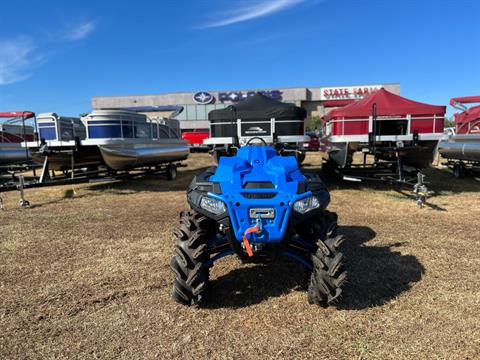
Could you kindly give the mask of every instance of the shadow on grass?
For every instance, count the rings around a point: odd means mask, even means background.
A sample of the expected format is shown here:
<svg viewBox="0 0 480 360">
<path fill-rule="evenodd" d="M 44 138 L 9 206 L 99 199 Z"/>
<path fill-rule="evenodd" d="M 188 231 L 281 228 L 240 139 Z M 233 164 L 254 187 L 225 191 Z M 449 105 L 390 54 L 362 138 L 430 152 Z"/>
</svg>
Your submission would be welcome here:
<svg viewBox="0 0 480 360">
<path fill-rule="evenodd" d="M 435 195 L 444 195 L 450 193 L 480 192 L 480 178 L 474 175 L 461 179 L 456 179 L 448 169 L 441 169 L 430 167 L 423 172 L 426 176 L 427 185 L 430 190 L 434 191 Z"/>
<path fill-rule="evenodd" d="M 402 245 L 402 242 L 384 246 L 370 246 L 366 243 L 375 237 L 376 233 L 368 227 L 346 226 L 341 226 L 338 231 L 347 238 L 341 251 L 345 254 L 345 263 L 348 273 L 348 279 L 343 289 L 342 297 L 337 307 L 343 309 L 356 310 L 383 305 L 410 289 L 414 283 L 420 281 L 425 271 L 424 267 L 414 255 L 403 255 L 393 249 Z"/>
<path fill-rule="evenodd" d="M 345 263 L 348 273 L 348 281 L 344 286 L 342 298 L 336 306 L 341 309 L 356 310 L 385 304 L 411 288 L 412 284 L 420 280 L 425 269 L 415 256 L 402 254 L 391 249 L 402 245 L 398 243 L 388 246 L 369 246 L 365 244 L 377 235 L 370 227 L 352 226 L 343 226 L 339 228 L 339 233 L 346 236 L 346 240 L 342 246 L 342 251 L 345 256 Z M 286 259 L 275 263 L 250 267 L 240 267 L 211 281 L 211 294 L 209 299 L 203 306 L 207 308 L 240 308 L 259 303 L 273 297 L 278 297 L 288 293 L 293 290 L 301 290 L 306 291 L 308 274 L 303 266 L 289 259 Z"/>
<path fill-rule="evenodd" d="M 455 179 L 448 169 L 440 169 L 431 167 L 422 171 L 425 176 L 425 183 L 432 196 L 448 195 L 450 193 L 455 193 L 476 192 L 480 191 L 480 179 L 474 176 L 470 176 L 462 179 Z M 371 189 L 379 191 L 387 191 L 394 190 L 413 193 L 411 188 L 407 186 L 403 187 L 399 185 L 391 184 L 385 182 L 372 180 L 367 180 L 359 182 L 346 181 L 339 177 L 327 177 L 322 174 L 321 169 L 316 168 L 311 171 L 319 174 L 329 189 L 341 190 L 344 189 L 355 189 L 360 190 Z M 412 183 L 416 183 L 415 179 L 413 179 Z"/>
<path fill-rule="evenodd" d="M 452 193 L 476 192 L 480 191 L 480 175 L 478 172 L 470 175 L 462 179 L 457 179 L 453 177 L 451 170 L 444 168 L 440 168 L 432 166 L 421 171 L 426 176 L 425 181 L 428 188 L 432 193 L 433 196 L 444 195 Z M 346 181 L 338 177 L 326 177 L 322 172 L 322 163 L 313 161 L 304 165 L 304 171 L 319 174 L 325 182 L 329 189 L 356 189 L 360 190 L 369 189 L 380 190 L 378 191 L 386 190 L 386 191 L 397 188 L 396 186 L 378 181 L 366 181 L 358 182 Z M 403 190 L 409 191 L 407 188 Z"/>
<path fill-rule="evenodd" d="M 132 176 L 118 179 L 113 178 L 113 179 L 90 184 L 84 189 L 96 191 L 108 190 L 111 192 L 117 192 L 121 194 L 127 191 L 127 193 L 148 191 L 151 192 L 186 191 L 193 177 L 209 168 L 209 166 L 199 168 L 191 169 L 178 168 L 177 179 L 173 181 L 167 180 L 166 175 L 159 173 L 147 173 L 139 175 L 132 174 Z"/>
<path fill-rule="evenodd" d="M 283 259 L 280 261 L 264 265 L 259 265 L 248 267 L 238 264 L 239 268 L 210 281 L 210 286 L 209 299 L 201 306 L 212 309 L 221 308 L 241 308 L 260 303 L 272 297 L 278 297 L 288 293 L 293 290 L 300 290 L 306 282 L 307 276 L 306 270 L 300 265 L 289 259 Z"/>
<path fill-rule="evenodd" d="M 193 177 L 199 173 L 205 171 L 208 167 L 203 167 L 189 170 L 179 169 L 176 181 L 167 180 L 165 175 L 160 173 L 147 173 L 139 175 L 134 175 L 128 178 L 114 179 L 101 179 L 97 182 L 92 182 L 86 186 L 82 186 L 78 191 L 88 191 L 85 193 L 77 194 L 71 189 L 65 190 L 62 197 L 53 200 L 31 205 L 30 208 L 38 208 L 49 205 L 60 203 L 68 199 L 72 199 L 91 198 L 100 196 L 106 193 L 116 195 L 130 195 L 142 192 L 158 192 L 181 191 L 186 191 Z M 71 185 L 61 185 L 64 186 L 73 186 Z M 74 188 L 78 186 L 75 183 Z"/>
</svg>

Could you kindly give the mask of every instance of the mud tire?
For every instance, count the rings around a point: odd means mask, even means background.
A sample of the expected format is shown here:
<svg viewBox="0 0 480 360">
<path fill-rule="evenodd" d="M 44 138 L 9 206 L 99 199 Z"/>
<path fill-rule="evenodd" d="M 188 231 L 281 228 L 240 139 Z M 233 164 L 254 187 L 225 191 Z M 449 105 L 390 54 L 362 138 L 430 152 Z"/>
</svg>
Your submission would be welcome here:
<svg viewBox="0 0 480 360">
<path fill-rule="evenodd" d="M 337 302 L 341 295 L 342 291 L 341 287 L 346 280 L 347 274 L 343 265 L 343 254 L 338 250 L 344 239 L 342 235 L 337 235 L 337 214 L 325 210 L 324 215 L 308 222 L 304 235 L 308 240 L 315 243 L 316 249 L 311 255 L 313 270 L 310 276 L 308 288 L 308 303 L 326 307 Z"/>
<path fill-rule="evenodd" d="M 207 241 L 213 236 L 215 229 L 215 223 L 210 219 L 192 210 L 180 212 L 180 226 L 173 232 L 176 238 L 175 253 L 171 260 L 170 266 L 174 274 L 172 298 L 179 303 L 186 305 L 198 304 L 205 300 L 209 279 L 209 269 L 207 265 L 210 256 L 209 255 Z"/>
</svg>

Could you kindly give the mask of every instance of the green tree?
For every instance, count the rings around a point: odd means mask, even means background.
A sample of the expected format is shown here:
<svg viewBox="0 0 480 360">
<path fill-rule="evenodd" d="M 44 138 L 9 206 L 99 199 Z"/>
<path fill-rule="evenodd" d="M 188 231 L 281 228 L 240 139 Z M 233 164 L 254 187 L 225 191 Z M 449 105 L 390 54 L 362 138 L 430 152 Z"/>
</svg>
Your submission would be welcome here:
<svg viewBox="0 0 480 360">
<path fill-rule="evenodd" d="M 444 128 L 455 127 L 455 123 L 453 117 L 447 118 L 449 117 L 445 117 L 444 126 Z"/>
<path fill-rule="evenodd" d="M 306 120 L 305 125 L 306 123 L 306 129 L 307 131 L 320 130 L 321 128 L 321 120 L 319 116 L 318 115 L 314 115 L 314 116 L 309 115 Z"/>
</svg>

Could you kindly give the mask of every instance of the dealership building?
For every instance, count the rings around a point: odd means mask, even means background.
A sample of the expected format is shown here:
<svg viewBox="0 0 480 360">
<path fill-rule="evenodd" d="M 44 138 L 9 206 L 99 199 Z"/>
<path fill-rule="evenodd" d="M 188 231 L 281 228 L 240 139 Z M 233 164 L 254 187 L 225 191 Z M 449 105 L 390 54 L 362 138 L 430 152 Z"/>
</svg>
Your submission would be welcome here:
<svg viewBox="0 0 480 360">
<path fill-rule="evenodd" d="M 379 89 L 384 88 L 392 93 L 400 95 L 400 83 L 389 83 L 387 84 L 374 84 L 347 86 L 308 87 L 273 88 L 263 89 L 231 90 L 217 91 L 201 90 L 194 92 L 181 92 L 145 95 L 109 96 L 93 96 L 92 101 L 93 110 L 106 109 L 131 109 L 145 114 L 152 118 L 163 117 L 171 117 L 180 120 L 181 128 L 185 130 L 190 129 L 209 128 L 208 113 L 212 110 L 221 109 L 245 99 L 259 92 L 276 100 L 297 105 L 306 109 L 308 116 L 322 116 L 335 108 L 341 107 L 360 99 Z"/>
</svg>

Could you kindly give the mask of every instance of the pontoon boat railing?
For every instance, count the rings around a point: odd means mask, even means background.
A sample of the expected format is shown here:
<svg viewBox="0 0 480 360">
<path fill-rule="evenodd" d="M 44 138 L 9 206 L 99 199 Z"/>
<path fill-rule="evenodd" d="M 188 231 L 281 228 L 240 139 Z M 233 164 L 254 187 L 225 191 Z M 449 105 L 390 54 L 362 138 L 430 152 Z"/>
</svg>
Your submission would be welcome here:
<svg viewBox="0 0 480 360">
<path fill-rule="evenodd" d="M 333 135 L 338 136 L 353 135 L 351 134 L 345 134 L 345 123 L 368 123 L 368 128 L 370 132 L 373 128 L 373 117 L 369 116 L 368 118 L 351 118 L 345 119 L 345 118 L 327 121 L 325 125 L 325 135 L 328 136 Z M 437 129 L 437 120 L 443 120 L 445 116 L 438 116 L 435 114 L 432 116 L 414 116 L 408 115 L 404 117 L 390 116 L 377 116 L 377 121 L 383 122 L 384 121 L 407 121 L 406 134 L 400 134 L 403 135 L 411 135 L 411 125 L 412 121 L 417 120 L 428 121 L 433 121 L 433 129 L 432 133 L 442 132 L 444 129 Z M 341 124 L 341 134 L 333 134 L 334 126 L 336 123 Z M 381 136 L 380 134 L 376 134 L 377 136 Z"/>
</svg>

